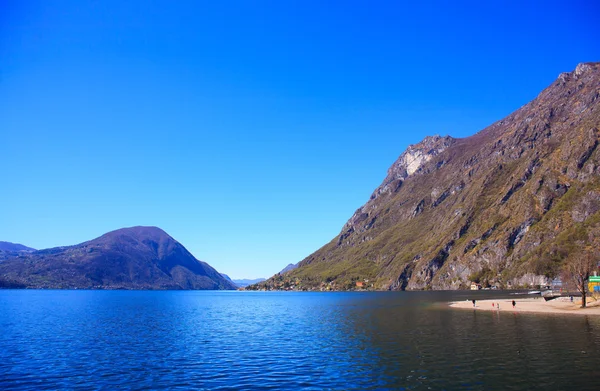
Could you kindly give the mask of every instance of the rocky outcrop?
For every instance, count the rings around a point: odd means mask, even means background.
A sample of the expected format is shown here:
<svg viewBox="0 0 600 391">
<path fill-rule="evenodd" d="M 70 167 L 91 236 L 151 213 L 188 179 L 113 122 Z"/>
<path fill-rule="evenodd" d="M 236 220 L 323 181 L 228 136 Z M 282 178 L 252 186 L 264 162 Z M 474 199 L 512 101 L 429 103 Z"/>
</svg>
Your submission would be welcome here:
<svg viewBox="0 0 600 391">
<path fill-rule="evenodd" d="M 442 137 L 438 135 L 434 136 L 429 136 L 419 143 L 414 145 L 410 145 L 399 157 L 393 165 L 388 169 L 388 173 L 382 184 L 375 190 L 371 196 L 371 200 L 377 199 L 380 195 L 398 191 L 403 181 L 410 176 L 418 172 L 421 167 L 425 164 L 448 148 L 456 140 L 449 136 Z M 443 165 L 443 161 L 438 163 L 438 166 Z"/>
<path fill-rule="evenodd" d="M 385 196 L 390 196 L 399 191 L 404 181 L 409 177 L 413 175 L 418 175 L 420 168 L 426 163 L 443 152 L 456 140 L 451 137 L 435 135 L 436 136 L 429 136 L 419 143 L 408 147 L 388 170 L 388 174 L 381 185 L 373 192 L 368 202 L 362 207 L 357 210 L 344 226 L 340 235 L 338 243 L 343 246 L 345 240 L 354 232 L 362 233 L 374 227 L 377 217 L 372 217 L 378 213 L 378 206 L 381 202 L 380 197 Z M 413 216 L 421 212 L 425 201 L 421 201 L 415 208 Z M 448 195 L 443 193 L 438 201 L 440 202 Z M 440 168 L 442 164 L 437 163 Z"/>
</svg>

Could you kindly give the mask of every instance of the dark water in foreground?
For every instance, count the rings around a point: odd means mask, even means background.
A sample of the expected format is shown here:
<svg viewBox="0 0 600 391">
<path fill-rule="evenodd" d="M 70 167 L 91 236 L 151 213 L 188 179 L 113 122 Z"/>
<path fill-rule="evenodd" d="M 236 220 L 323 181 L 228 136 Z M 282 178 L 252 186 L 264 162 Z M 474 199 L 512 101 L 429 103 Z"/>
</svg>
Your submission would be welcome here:
<svg viewBox="0 0 600 391">
<path fill-rule="evenodd" d="M 340 293 L 90 291 L 10 291 L 0 291 L 0 389 L 253 389 L 476 389 L 549 390 L 600 389 L 600 319 L 591 317 L 498 313 L 448 309 L 437 302 L 453 299 L 457 294 L 433 292 Z M 471 293 L 465 293 L 457 297 L 465 300 Z"/>
</svg>

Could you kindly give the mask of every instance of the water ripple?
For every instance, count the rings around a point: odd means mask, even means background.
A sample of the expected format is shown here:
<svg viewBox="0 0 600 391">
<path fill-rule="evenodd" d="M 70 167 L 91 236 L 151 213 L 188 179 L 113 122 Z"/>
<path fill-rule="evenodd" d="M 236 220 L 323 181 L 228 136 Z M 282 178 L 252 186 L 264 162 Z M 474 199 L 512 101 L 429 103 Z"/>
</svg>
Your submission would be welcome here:
<svg viewBox="0 0 600 391">
<path fill-rule="evenodd" d="M 502 389 L 589 389 L 597 379 L 595 365 L 600 357 L 600 321 L 594 318 L 482 313 L 449 310 L 433 302 L 452 299 L 437 293 L 321 293 L 58 291 L 0 291 L 0 389 L 21 390 L 203 389 L 216 390 L 335 389 L 339 390 Z"/>
</svg>

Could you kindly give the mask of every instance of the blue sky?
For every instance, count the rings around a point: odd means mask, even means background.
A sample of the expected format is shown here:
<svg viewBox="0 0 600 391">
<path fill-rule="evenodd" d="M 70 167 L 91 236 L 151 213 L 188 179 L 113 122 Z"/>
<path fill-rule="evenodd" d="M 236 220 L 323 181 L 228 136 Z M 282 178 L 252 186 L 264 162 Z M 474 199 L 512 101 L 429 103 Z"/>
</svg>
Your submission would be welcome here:
<svg viewBox="0 0 600 391">
<path fill-rule="evenodd" d="M 330 1 L 0 1 L 0 166 L 3 170 L 0 191 L 0 239 L 39 248 L 76 244 L 117 228 L 138 225 L 158 225 L 188 248 L 195 256 L 234 278 L 269 276 L 312 253 L 335 237 L 351 214 L 366 201 L 401 152 L 427 135 L 437 134 L 467 137 L 530 101 L 563 71 L 572 71 L 579 62 L 600 60 L 600 7 L 594 2 L 466 2 Z"/>
</svg>

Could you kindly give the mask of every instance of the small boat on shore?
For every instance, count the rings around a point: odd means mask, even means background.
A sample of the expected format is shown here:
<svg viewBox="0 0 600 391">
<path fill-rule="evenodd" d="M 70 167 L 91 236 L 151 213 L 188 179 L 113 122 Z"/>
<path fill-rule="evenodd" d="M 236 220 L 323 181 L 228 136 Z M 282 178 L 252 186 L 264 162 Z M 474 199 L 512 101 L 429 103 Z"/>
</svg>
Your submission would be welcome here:
<svg viewBox="0 0 600 391">
<path fill-rule="evenodd" d="M 549 301 L 563 296 L 563 294 L 561 291 L 551 290 L 547 290 L 542 292 L 541 291 L 541 296 L 547 301 Z"/>
</svg>

